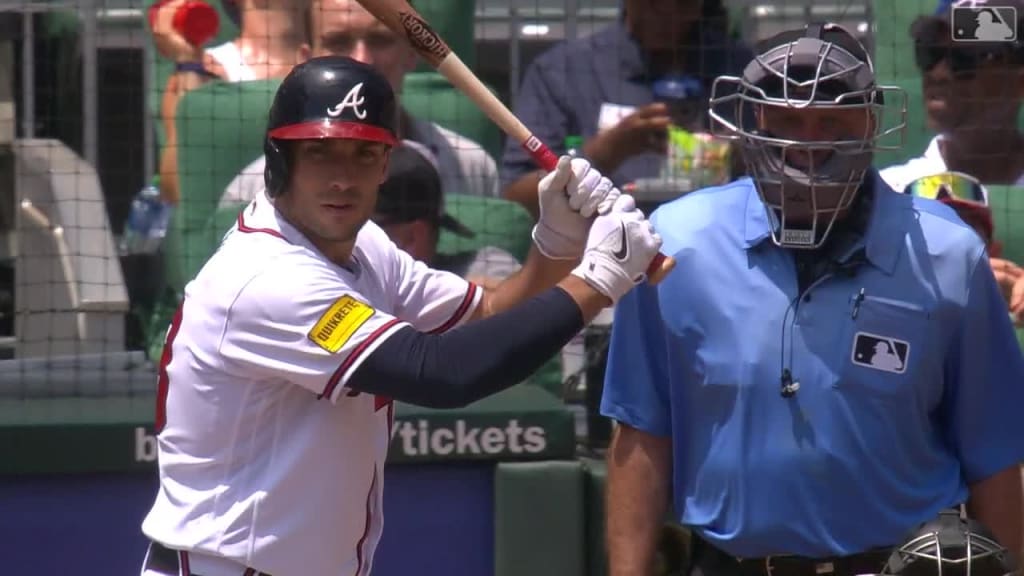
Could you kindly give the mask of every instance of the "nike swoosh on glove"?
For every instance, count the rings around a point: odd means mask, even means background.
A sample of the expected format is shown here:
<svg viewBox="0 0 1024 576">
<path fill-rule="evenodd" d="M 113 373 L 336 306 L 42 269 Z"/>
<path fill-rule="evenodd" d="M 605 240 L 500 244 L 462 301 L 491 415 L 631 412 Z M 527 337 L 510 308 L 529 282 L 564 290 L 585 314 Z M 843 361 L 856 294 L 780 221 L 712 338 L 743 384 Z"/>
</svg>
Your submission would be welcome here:
<svg viewBox="0 0 1024 576">
<path fill-rule="evenodd" d="M 615 303 L 636 285 L 645 280 L 647 268 L 662 246 L 662 238 L 655 231 L 652 224 L 645 218 L 643 212 L 636 208 L 634 199 L 627 195 L 618 198 L 609 212 L 597 217 L 592 224 L 582 262 L 572 272 Z"/>
</svg>

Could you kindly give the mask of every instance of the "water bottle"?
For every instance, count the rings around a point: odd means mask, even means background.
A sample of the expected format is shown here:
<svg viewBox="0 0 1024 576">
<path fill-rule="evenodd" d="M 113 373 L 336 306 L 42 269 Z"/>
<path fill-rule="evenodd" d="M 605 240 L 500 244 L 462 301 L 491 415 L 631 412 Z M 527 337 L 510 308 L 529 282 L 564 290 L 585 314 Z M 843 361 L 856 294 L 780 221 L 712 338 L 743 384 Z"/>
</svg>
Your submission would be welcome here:
<svg viewBox="0 0 1024 576">
<path fill-rule="evenodd" d="M 120 255 L 139 254 L 151 254 L 158 250 L 166 233 L 171 211 L 171 207 L 161 199 L 159 188 L 155 185 L 147 185 L 137 194 L 132 203 L 119 246 Z"/>
<path fill-rule="evenodd" d="M 582 152 L 584 141 L 583 137 L 578 135 L 570 135 L 565 137 L 564 144 L 567 155 L 575 157 L 582 156 Z"/>
</svg>

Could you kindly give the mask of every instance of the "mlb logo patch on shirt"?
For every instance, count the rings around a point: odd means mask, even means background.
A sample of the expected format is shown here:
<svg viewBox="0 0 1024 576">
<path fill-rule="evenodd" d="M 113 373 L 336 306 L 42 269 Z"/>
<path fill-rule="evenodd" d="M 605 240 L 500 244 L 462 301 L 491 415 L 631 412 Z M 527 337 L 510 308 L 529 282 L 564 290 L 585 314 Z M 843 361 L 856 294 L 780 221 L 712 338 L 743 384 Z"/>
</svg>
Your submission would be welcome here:
<svg viewBox="0 0 1024 576">
<path fill-rule="evenodd" d="M 851 361 L 855 364 L 868 368 L 892 373 L 901 374 L 905 372 L 910 350 L 910 346 L 908 342 L 894 338 L 863 332 L 856 332 L 851 353 Z"/>
</svg>

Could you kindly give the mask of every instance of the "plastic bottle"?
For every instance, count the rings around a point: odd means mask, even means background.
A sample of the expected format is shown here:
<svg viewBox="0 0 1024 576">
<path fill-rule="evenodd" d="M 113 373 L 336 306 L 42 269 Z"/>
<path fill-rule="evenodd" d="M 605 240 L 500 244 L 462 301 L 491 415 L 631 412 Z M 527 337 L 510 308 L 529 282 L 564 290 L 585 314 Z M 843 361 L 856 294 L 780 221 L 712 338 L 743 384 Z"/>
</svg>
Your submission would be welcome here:
<svg viewBox="0 0 1024 576">
<path fill-rule="evenodd" d="M 566 150 L 566 154 L 573 157 L 582 155 L 583 144 L 584 142 L 583 137 L 578 135 L 570 135 L 565 137 L 564 144 Z"/>
<path fill-rule="evenodd" d="M 158 186 L 151 184 L 143 188 L 133 200 L 131 207 L 118 248 L 121 255 L 154 253 L 158 250 L 166 233 L 172 208 L 162 200 Z"/>
</svg>

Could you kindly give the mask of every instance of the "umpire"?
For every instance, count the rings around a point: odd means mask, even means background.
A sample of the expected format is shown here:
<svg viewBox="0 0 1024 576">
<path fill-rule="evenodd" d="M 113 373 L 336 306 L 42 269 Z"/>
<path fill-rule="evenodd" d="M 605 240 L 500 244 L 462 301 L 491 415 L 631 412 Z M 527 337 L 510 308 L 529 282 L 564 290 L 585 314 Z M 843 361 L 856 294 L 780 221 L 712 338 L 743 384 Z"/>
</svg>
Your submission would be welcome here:
<svg viewBox="0 0 1024 576">
<path fill-rule="evenodd" d="M 893 89 L 876 85 L 871 61 L 864 47 L 842 27 L 826 23 L 779 34 L 763 44 L 740 78 L 720 78 L 716 85 L 735 84 L 738 90 L 712 100 L 712 117 L 739 141 L 751 177 L 694 193 L 659 208 L 651 219 L 681 269 L 656 287 L 639 286 L 616 306 L 601 413 L 618 422 L 608 454 L 608 543 L 612 576 L 648 575 L 667 504 L 672 502 L 673 518 L 694 534 L 691 576 L 849 576 L 879 573 L 889 554 L 916 527 L 961 504 L 1015 555 L 1022 549 L 1022 485 L 1019 464 L 1024 458 L 1024 363 L 980 239 L 946 205 L 893 192 L 871 167 L 872 152 L 904 127 L 883 125 L 882 94 Z M 730 105 L 734 124 L 714 109 Z"/>
</svg>

